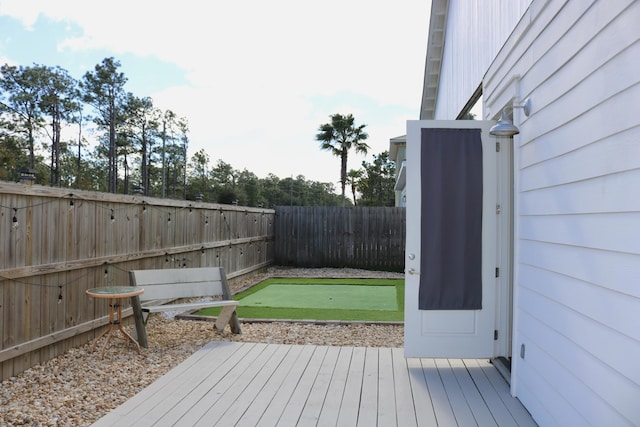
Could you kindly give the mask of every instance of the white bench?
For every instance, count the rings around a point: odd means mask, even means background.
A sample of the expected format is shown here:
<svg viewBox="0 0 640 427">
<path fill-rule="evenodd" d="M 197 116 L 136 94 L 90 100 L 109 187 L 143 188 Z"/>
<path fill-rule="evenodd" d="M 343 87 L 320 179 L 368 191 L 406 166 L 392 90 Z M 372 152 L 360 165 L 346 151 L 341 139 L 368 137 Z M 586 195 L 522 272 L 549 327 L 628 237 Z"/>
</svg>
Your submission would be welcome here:
<svg viewBox="0 0 640 427">
<path fill-rule="evenodd" d="M 146 325 L 149 315 L 155 312 L 176 311 L 180 312 L 211 307 L 223 307 L 214 325 L 216 329 L 223 330 L 228 322 L 232 332 L 237 334 L 241 333 L 240 326 L 236 311 L 238 302 L 232 299 L 224 269 L 220 267 L 130 270 L 130 285 L 144 289 L 143 293 L 137 297 L 132 298 L 132 303 L 136 325 L 136 331 L 139 343 L 142 347 L 147 347 Z M 207 299 L 211 297 L 218 298 L 214 300 Z M 190 300 L 183 302 L 177 300 Z"/>
</svg>

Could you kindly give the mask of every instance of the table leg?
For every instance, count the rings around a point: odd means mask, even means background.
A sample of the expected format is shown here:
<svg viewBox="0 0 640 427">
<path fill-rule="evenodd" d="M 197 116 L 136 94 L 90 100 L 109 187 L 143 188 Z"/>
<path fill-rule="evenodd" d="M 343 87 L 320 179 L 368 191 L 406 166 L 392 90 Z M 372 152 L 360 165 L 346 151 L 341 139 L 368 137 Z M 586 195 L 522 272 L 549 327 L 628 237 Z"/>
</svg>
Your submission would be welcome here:
<svg viewBox="0 0 640 427">
<path fill-rule="evenodd" d="M 120 301 L 119 299 L 118 304 L 117 313 L 118 321 L 117 319 L 118 328 L 122 333 L 125 337 L 125 341 L 127 341 L 127 347 L 128 345 L 128 341 L 131 341 L 136 346 L 138 354 L 142 353 L 141 352 L 140 346 L 138 342 L 122 327 L 121 319 L 122 315 L 122 311 Z"/>
<path fill-rule="evenodd" d="M 119 301 L 113 298 L 109 298 L 109 323 L 108 332 L 106 336 L 106 339 L 102 346 L 101 353 L 101 359 L 103 359 L 105 350 L 111 338 L 113 331 L 113 326 L 118 320 L 114 318 L 115 312 L 114 314 L 114 309 L 119 306 Z"/>
<path fill-rule="evenodd" d="M 141 349 L 139 343 L 129 334 L 126 331 L 122 326 L 121 320 L 122 318 L 121 298 L 109 298 L 109 326 L 103 333 L 94 340 L 93 349 L 95 352 L 98 341 L 102 338 L 106 336 L 106 338 L 101 348 L 101 359 L 103 359 L 105 350 L 111 338 L 113 331 L 113 326 L 117 325 L 118 329 L 122 332 L 128 345 L 129 340 L 134 343 L 139 354 L 141 353 Z"/>
<path fill-rule="evenodd" d="M 106 336 L 105 342 L 103 344 L 101 348 L 101 360 L 104 356 L 104 353 L 106 346 L 110 340 L 112 332 L 114 321 L 114 299 L 109 298 L 109 325 L 106 330 L 101 333 L 93 342 L 92 349 L 95 353 L 97 344 L 99 340 Z"/>
<path fill-rule="evenodd" d="M 110 321 L 108 328 L 104 331 L 94 340 L 92 348 L 94 352 L 96 351 L 96 347 L 99 340 L 103 337 L 108 334 L 110 335 L 112 328 L 112 324 Z"/>
</svg>

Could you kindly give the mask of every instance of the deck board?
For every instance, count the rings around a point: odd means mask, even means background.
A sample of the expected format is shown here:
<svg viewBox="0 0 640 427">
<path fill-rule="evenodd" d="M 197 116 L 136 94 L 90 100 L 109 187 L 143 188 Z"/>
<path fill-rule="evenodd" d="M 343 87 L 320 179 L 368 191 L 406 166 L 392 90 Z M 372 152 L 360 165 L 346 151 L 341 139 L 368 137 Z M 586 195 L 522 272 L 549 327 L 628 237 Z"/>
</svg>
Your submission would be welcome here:
<svg viewBox="0 0 640 427">
<path fill-rule="evenodd" d="M 486 402 L 480 392 L 477 385 L 473 380 L 467 368 L 462 360 L 453 359 L 448 361 L 459 384 L 466 401 L 476 422 L 480 425 L 488 427 L 496 427 L 497 424 Z"/>
<path fill-rule="evenodd" d="M 468 403 L 458 382 L 448 359 L 436 359 L 435 363 L 442 381 L 456 421 L 458 425 L 475 425 L 476 423 Z"/>
<path fill-rule="evenodd" d="M 358 415 L 360 403 L 362 384 L 362 380 L 364 376 L 364 364 L 366 353 L 366 349 L 362 347 L 353 348 L 350 365 L 346 382 L 344 396 L 341 405 L 337 425 L 339 427 L 351 427 L 357 425 Z"/>
<path fill-rule="evenodd" d="M 311 390 L 300 417 L 296 422 L 305 425 L 316 425 L 318 421 L 336 365 L 340 351 L 339 347 L 329 347 L 326 353 Z"/>
<path fill-rule="evenodd" d="M 322 426 L 336 426 L 342 404 L 345 398 L 345 392 L 349 370 L 352 359 L 353 351 L 353 347 L 339 347 L 339 353 L 327 393 L 326 397 L 323 403 L 317 425 Z"/>
<path fill-rule="evenodd" d="M 432 398 L 429 391 L 425 374 L 422 365 L 421 360 L 416 358 L 406 359 L 411 390 L 412 400 L 414 405 L 416 421 L 417 425 L 423 427 L 436 427 L 437 423 Z"/>
<path fill-rule="evenodd" d="M 247 411 L 254 403 L 276 371 L 282 366 L 283 361 L 287 360 L 287 353 L 291 350 L 294 355 L 298 354 L 292 349 L 282 346 L 277 349 L 251 380 L 239 396 L 227 406 L 229 407 L 222 417 L 220 417 L 216 424 L 222 426 L 236 425 Z"/>
<path fill-rule="evenodd" d="M 223 417 L 228 407 L 234 403 L 254 378 L 267 364 L 277 347 L 264 345 L 266 346 L 261 352 L 257 358 L 251 360 L 251 362 L 239 372 L 232 371 L 227 374 L 224 379 L 210 390 L 204 398 L 199 401 L 192 414 L 189 412 L 181 420 L 185 425 L 204 426 L 210 426 Z"/>
<path fill-rule="evenodd" d="M 528 412 L 524 407 L 517 399 L 513 399 L 509 393 L 509 389 L 503 387 L 504 380 L 498 371 L 487 361 L 475 361 L 479 364 L 489 380 L 504 403 L 511 415 L 516 421 L 518 426 L 523 427 L 536 427 L 537 425 Z"/>
<path fill-rule="evenodd" d="M 252 401 L 247 403 L 247 408 L 235 426 L 242 427 L 252 427 L 256 426 L 265 413 L 277 392 L 279 391 L 284 394 L 286 380 L 289 374 L 293 376 L 297 375 L 296 366 L 301 355 L 304 359 L 303 350 L 310 351 L 309 347 L 304 347 L 299 345 L 288 347 L 282 347 L 288 350 L 286 355 L 276 370 Z"/>
<path fill-rule="evenodd" d="M 321 369 L 323 361 L 329 347 L 319 345 L 309 361 L 309 363 L 300 380 L 277 423 L 278 426 L 295 426 L 304 408 L 313 387 L 316 378 Z"/>
<path fill-rule="evenodd" d="M 392 357 L 394 384 L 396 404 L 396 417 L 398 426 L 407 427 L 417 426 L 416 412 L 412 392 L 407 363 L 403 353 L 403 349 L 397 348 L 391 349 Z"/>
<path fill-rule="evenodd" d="M 279 389 L 275 390 L 272 400 L 260 418 L 256 425 L 265 426 L 276 426 L 281 415 L 287 405 L 308 365 L 309 361 L 315 352 L 316 348 L 312 346 L 305 346 L 295 363 L 287 373 L 284 381 Z"/>
<path fill-rule="evenodd" d="M 396 409 L 396 401 L 393 366 L 390 348 L 380 348 L 378 352 L 378 402 L 377 417 L 378 425 L 389 426 L 397 426 Z"/>
<path fill-rule="evenodd" d="M 377 414 L 378 386 L 378 358 L 376 349 L 367 348 L 365 352 L 364 371 L 360 393 L 361 399 L 358 413 L 357 424 L 358 427 L 368 427 L 376 425 Z"/>
<path fill-rule="evenodd" d="M 472 359 L 405 359 L 401 348 L 328 347 L 324 346 L 226 342 L 214 342 L 207 345 L 142 391 L 96 422 L 94 426 L 139 426 L 146 425 L 169 426 L 324 426 L 446 426 L 537 426 L 517 399 L 510 396 L 508 385 L 488 361 Z"/>
<path fill-rule="evenodd" d="M 268 379 L 277 368 L 281 362 L 287 350 L 286 348 L 279 347 L 272 349 L 268 348 L 260 355 L 261 357 L 255 360 L 230 387 L 232 390 L 225 392 L 221 396 L 194 425 L 204 425 L 208 426 L 217 425 L 226 426 L 235 425 Z"/>
<path fill-rule="evenodd" d="M 484 361 L 479 361 L 475 359 L 466 359 L 462 362 L 478 390 L 478 391 L 488 408 L 490 408 L 490 412 L 498 425 L 504 425 L 512 420 L 512 416 L 496 390 L 481 367 L 480 363 L 489 363 Z"/>
<path fill-rule="evenodd" d="M 446 392 L 443 380 L 437 367 L 435 359 L 419 359 L 421 360 L 427 384 L 438 426 L 457 426 L 452 405 Z"/>
<path fill-rule="evenodd" d="M 203 380 L 196 385 L 191 393 L 179 402 L 175 402 L 173 407 L 171 401 L 166 401 L 163 409 L 171 408 L 163 418 L 179 425 L 194 425 L 226 392 L 235 393 L 236 389 L 232 387 L 239 377 L 254 364 L 255 360 L 261 356 L 266 344 L 253 344 L 246 354 L 239 353 L 240 358 L 235 360 L 229 357 L 219 358 L 215 354 L 212 358 L 221 362 L 221 368 L 216 370 L 215 366 L 210 366 L 211 370 L 194 368 Z"/>
</svg>

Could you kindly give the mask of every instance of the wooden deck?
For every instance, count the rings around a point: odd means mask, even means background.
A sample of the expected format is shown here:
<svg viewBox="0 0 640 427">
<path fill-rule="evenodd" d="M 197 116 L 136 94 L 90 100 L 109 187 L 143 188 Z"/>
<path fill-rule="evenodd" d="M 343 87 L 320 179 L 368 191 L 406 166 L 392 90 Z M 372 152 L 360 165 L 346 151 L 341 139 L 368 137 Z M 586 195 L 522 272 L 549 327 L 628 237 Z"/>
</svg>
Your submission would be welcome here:
<svg viewBox="0 0 640 427">
<path fill-rule="evenodd" d="M 138 394 L 96 422 L 95 426 L 124 425 L 193 426 L 400 426 L 537 426 L 518 400 L 510 396 L 507 383 L 487 360 L 435 359 L 405 359 L 401 348 L 332 347 L 228 342 L 212 342 L 203 348 Z"/>
</svg>

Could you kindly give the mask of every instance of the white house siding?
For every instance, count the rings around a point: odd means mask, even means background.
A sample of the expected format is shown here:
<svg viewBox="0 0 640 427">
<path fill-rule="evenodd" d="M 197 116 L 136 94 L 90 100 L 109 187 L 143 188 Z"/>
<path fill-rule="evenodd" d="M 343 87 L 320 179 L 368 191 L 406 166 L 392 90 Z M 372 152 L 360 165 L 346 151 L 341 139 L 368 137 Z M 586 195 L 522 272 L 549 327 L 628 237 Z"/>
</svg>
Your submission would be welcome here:
<svg viewBox="0 0 640 427">
<path fill-rule="evenodd" d="M 484 82 L 485 115 L 492 118 L 512 98 L 531 98 L 533 109 L 528 119 L 516 108 L 514 121 L 522 133 L 514 137 L 515 191 L 515 297 L 512 389 L 541 426 L 640 426 L 640 27 L 640 2 L 629 0 L 534 1 L 488 70 Z M 525 346 L 524 358 L 519 357 L 521 345 Z"/>
<path fill-rule="evenodd" d="M 439 93 L 436 104 L 435 119 L 442 120 L 455 119 L 467 103 L 470 97 L 481 83 L 484 75 L 490 64 L 532 0 L 450 0 L 446 30 L 442 64 L 439 83 Z"/>
</svg>

